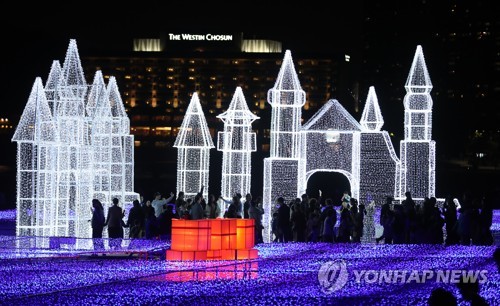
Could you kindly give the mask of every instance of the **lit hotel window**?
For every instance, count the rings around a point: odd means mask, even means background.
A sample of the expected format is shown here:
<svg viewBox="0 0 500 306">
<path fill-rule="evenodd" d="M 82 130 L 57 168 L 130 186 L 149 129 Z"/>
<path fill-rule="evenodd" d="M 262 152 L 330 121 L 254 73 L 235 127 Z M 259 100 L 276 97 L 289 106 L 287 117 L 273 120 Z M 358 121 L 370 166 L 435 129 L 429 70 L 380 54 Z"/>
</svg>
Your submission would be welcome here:
<svg viewBox="0 0 500 306">
<path fill-rule="evenodd" d="M 171 132 L 171 127 L 157 127 L 155 131 L 154 135 L 159 136 L 167 137 L 170 136 Z"/>
</svg>

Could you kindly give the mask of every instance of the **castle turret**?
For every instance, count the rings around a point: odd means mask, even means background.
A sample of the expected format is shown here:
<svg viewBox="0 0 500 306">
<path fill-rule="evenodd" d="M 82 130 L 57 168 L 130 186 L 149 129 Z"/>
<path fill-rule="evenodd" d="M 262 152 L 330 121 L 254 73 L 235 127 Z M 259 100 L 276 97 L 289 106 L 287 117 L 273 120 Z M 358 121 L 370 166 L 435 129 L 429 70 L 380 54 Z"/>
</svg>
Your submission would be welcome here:
<svg viewBox="0 0 500 306">
<path fill-rule="evenodd" d="M 301 159 L 302 139 L 301 132 L 301 108 L 305 104 L 306 98 L 305 92 L 302 90 L 292 59 L 290 51 L 286 50 L 284 58 L 276 82 L 273 88 L 268 91 L 268 101 L 272 107 L 272 115 L 270 137 L 271 148 L 270 157 L 264 160 L 264 178 L 263 199 L 265 215 L 263 220 L 264 228 L 264 241 L 269 242 L 271 234 L 270 231 L 270 215 L 274 200 L 278 197 L 282 197 L 287 201 L 298 197 L 298 175 L 299 163 Z"/>
<path fill-rule="evenodd" d="M 256 135 L 252 130 L 251 123 L 259 118 L 250 111 L 245 100 L 241 87 L 237 87 L 227 111 L 217 116 L 224 122 L 224 131 L 218 133 L 218 150 L 223 152 L 222 169 L 222 176 L 221 195 L 226 199 L 230 199 L 234 194 L 239 193 L 244 196 L 250 192 L 251 182 L 251 152 L 256 152 Z"/>
<path fill-rule="evenodd" d="M 56 155 L 54 151 L 54 144 L 58 141 L 57 129 L 47 101 L 41 78 L 36 78 L 31 93 L 13 137 L 12 141 L 17 142 L 17 198 L 16 233 L 20 236 L 47 236 L 54 235 L 57 224 L 57 212 L 59 208 L 50 204 L 55 196 L 56 188 Z"/>
<path fill-rule="evenodd" d="M 406 191 L 410 191 L 414 199 L 421 200 L 425 197 L 435 197 L 435 142 L 431 139 L 432 135 L 432 110 L 433 102 L 429 92 L 432 90 L 432 84 L 427 69 L 421 46 L 417 46 L 412 65 L 405 86 L 407 93 L 404 98 L 405 116 L 404 127 L 405 137 L 400 146 L 401 170 L 401 182 L 400 197 L 403 198 Z"/>
<path fill-rule="evenodd" d="M 186 198 L 193 198 L 201 189 L 204 185 L 203 195 L 206 199 L 208 192 L 210 149 L 214 147 L 212 139 L 208 129 L 206 121 L 197 93 L 193 93 L 190 103 L 187 109 L 181 126 L 175 142 L 174 147 L 178 148 L 177 171 L 177 193 L 184 192 Z"/>
<path fill-rule="evenodd" d="M 375 88 L 370 85 L 368 95 L 364 109 L 362 115 L 360 122 L 362 127 L 364 131 L 380 131 L 384 123 L 377 97 L 375 92 Z"/>
<path fill-rule="evenodd" d="M 113 75 L 109 80 L 106 92 L 106 97 L 110 106 L 111 118 L 111 153 L 112 157 L 111 166 L 111 193 L 112 197 L 118 197 L 124 202 L 130 202 L 138 198 L 138 194 L 134 192 L 134 135 L 130 135 L 130 121 L 125 110 L 124 106 L 115 77 Z"/>
<path fill-rule="evenodd" d="M 52 115 L 56 114 L 58 106 L 54 104 L 58 101 L 56 96 L 57 92 L 57 86 L 59 85 L 61 78 L 61 73 L 62 71 L 59 60 L 54 60 L 51 66 L 51 69 L 45 85 L 45 90 L 48 104 L 51 110 Z"/>
<path fill-rule="evenodd" d="M 291 52 L 287 49 L 277 79 L 273 88 L 268 91 L 268 102 L 272 107 L 272 113 L 270 137 L 271 147 L 270 157 L 283 158 L 299 158 L 300 138 L 299 133 L 301 129 L 301 110 L 306 101 L 306 97 L 305 93 L 302 89 L 291 57 Z"/>
</svg>

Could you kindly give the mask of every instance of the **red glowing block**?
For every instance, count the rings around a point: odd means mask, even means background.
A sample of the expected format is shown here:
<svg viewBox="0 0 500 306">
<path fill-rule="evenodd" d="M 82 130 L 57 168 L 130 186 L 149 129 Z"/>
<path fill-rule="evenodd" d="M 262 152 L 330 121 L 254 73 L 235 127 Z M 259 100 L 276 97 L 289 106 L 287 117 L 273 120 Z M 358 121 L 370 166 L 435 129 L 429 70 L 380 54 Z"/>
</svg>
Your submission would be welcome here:
<svg viewBox="0 0 500 306">
<path fill-rule="evenodd" d="M 211 250 L 235 249 L 237 240 L 236 233 L 236 225 L 237 219 L 210 219 L 211 229 Z"/>
<path fill-rule="evenodd" d="M 192 220 L 174 219 L 172 222 L 172 238 L 171 249 L 181 251 L 205 251 L 210 249 L 211 237 L 211 229 L 209 220 Z"/>
<path fill-rule="evenodd" d="M 236 248 L 238 250 L 247 250 L 252 249 L 255 245 L 255 219 L 236 219 L 237 223 L 236 228 L 236 237 L 237 241 Z"/>
</svg>

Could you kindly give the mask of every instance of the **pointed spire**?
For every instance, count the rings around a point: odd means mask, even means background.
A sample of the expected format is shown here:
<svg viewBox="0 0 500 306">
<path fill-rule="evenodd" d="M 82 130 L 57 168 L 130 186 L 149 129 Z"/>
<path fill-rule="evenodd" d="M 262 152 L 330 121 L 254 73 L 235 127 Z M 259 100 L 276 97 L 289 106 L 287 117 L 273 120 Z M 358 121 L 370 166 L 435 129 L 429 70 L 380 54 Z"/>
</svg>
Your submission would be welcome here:
<svg viewBox="0 0 500 306">
<path fill-rule="evenodd" d="M 111 117 L 111 108 L 107 99 L 106 86 L 103 78 L 102 73 L 99 69 L 95 74 L 92 86 L 88 97 L 88 101 L 86 107 L 87 116 L 93 118 L 94 116 L 107 117 Z"/>
<path fill-rule="evenodd" d="M 272 105 L 286 105 L 303 106 L 305 103 L 305 93 L 302 89 L 293 62 L 290 50 L 286 50 L 284 58 L 277 78 L 274 87 L 268 91 L 268 102 Z"/>
<path fill-rule="evenodd" d="M 111 76 L 107 87 L 107 91 L 113 117 L 128 117 L 124 107 L 123 103 L 115 77 Z"/>
<path fill-rule="evenodd" d="M 242 88 L 238 86 L 236 89 L 230 104 L 227 111 L 217 116 L 220 119 L 225 122 L 231 120 L 237 119 L 241 119 L 246 120 L 245 124 L 249 124 L 259 118 L 259 117 L 253 114 L 249 109 L 242 91 Z"/>
<path fill-rule="evenodd" d="M 417 93 L 429 93 L 433 87 L 430 78 L 426 65 L 425 60 L 422 49 L 421 45 L 418 45 L 414 56 L 412 64 L 405 86 L 405 88 L 409 91 Z"/>
<path fill-rule="evenodd" d="M 66 97 L 77 98 L 82 98 L 85 94 L 87 89 L 87 85 L 85 80 L 84 73 L 82 68 L 77 46 L 76 41 L 77 40 L 71 39 L 67 50 L 65 60 L 63 64 L 62 71 L 61 86 L 65 86 L 61 93 Z"/>
<path fill-rule="evenodd" d="M 57 139 L 56 127 L 47 101 L 41 78 L 37 77 L 35 81 L 27 103 L 15 132 L 11 141 L 38 142 L 56 141 Z"/>
<path fill-rule="evenodd" d="M 60 63 L 58 60 L 54 60 L 51 67 L 45 86 L 45 90 L 48 103 L 50 108 L 53 115 L 56 114 L 57 109 L 57 105 L 55 105 L 57 97 L 56 96 L 56 91 L 60 81 L 62 71 Z"/>
<path fill-rule="evenodd" d="M 377 97 L 375 90 L 373 86 L 370 86 L 364 110 L 363 111 L 360 123 L 363 129 L 369 131 L 380 131 L 384 123 Z"/>
<path fill-rule="evenodd" d="M 286 50 L 284 58 L 276 81 L 273 89 L 282 90 L 300 90 L 302 89 L 295 69 L 290 50 Z"/>
<path fill-rule="evenodd" d="M 118 132 L 124 134 L 130 134 L 130 121 L 124 107 L 123 101 L 120 94 L 116 79 L 113 75 L 108 82 L 107 91 L 107 99 L 109 102 L 111 109 L 111 113 L 114 119 L 114 122 L 118 122 L 119 124 L 118 128 Z"/>
<path fill-rule="evenodd" d="M 197 93 L 195 92 L 192 96 L 190 103 L 188 107 L 174 145 L 174 147 L 197 147 L 212 148 L 214 147 L 212 139 L 208 129 L 206 121 Z"/>
</svg>

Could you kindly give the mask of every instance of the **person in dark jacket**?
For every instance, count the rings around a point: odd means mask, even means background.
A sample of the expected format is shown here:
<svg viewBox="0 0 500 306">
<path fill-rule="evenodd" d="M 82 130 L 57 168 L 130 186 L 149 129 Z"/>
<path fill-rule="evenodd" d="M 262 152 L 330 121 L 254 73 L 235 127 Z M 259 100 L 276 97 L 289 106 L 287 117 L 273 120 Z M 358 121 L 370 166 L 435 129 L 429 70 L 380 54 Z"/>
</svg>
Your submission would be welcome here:
<svg viewBox="0 0 500 306">
<path fill-rule="evenodd" d="M 121 246 L 121 242 L 124 236 L 123 227 L 124 223 L 122 219 L 124 216 L 124 212 L 122 208 L 118 206 L 119 201 L 116 197 L 113 200 L 113 206 L 108 209 L 108 213 L 107 218 L 105 223 L 108 227 L 108 234 L 110 239 L 110 248 L 115 249 Z"/>
<path fill-rule="evenodd" d="M 92 234 L 94 249 L 96 250 L 100 250 L 104 249 L 104 246 L 102 238 L 103 229 L 105 225 L 104 209 L 101 202 L 97 199 L 92 199 L 92 218 L 91 220 Z"/>
<path fill-rule="evenodd" d="M 280 197 L 277 200 L 277 204 L 279 205 L 278 212 L 278 225 L 280 232 L 281 237 L 277 240 L 280 242 L 287 242 L 291 240 L 290 219 L 290 209 L 288 205 L 284 202 L 284 198 Z"/>
<path fill-rule="evenodd" d="M 161 240 L 165 240 L 170 241 L 171 239 L 172 223 L 172 219 L 176 216 L 173 212 L 173 206 L 171 205 L 167 205 L 165 204 L 163 211 L 157 219 L 158 226 L 158 230 L 160 237 Z"/>
<path fill-rule="evenodd" d="M 133 203 L 133 207 L 130 209 L 128 218 L 126 226 L 130 228 L 129 238 L 143 238 L 145 218 L 144 213 L 144 212 L 138 200 L 134 200 Z"/>
</svg>

